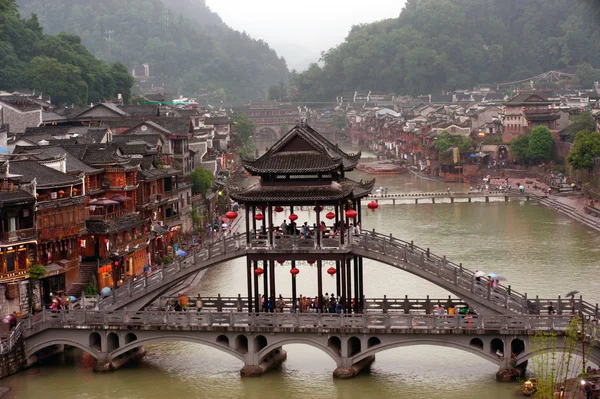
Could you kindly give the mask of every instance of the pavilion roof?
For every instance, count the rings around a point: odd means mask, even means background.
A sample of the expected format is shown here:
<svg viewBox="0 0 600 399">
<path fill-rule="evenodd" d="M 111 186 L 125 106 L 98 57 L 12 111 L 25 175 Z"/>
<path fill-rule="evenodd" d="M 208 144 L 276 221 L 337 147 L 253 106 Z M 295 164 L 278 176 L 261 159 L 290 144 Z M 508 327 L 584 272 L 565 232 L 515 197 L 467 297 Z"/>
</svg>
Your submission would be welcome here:
<svg viewBox="0 0 600 399">
<path fill-rule="evenodd" d="M 310 184 L 294 186 L 280 185 L 264 185 L 258 183 L 244 190 L 238 191 L 230 191 L 231 198 L 241 203 L 252 202 L 258 202 L 262 203 L 269 202 L 283 204 L 291 203 L 306 204 L 314 203 L 316 201 L 327 202 L 361 198 L 367 196 L 372 190 L 375 184 L 375 180 L 368 182 L 358 182 L 348 179 L 346 179 L 340 183 L 334 181 L 329 184 Z"/>
<path fill-rule="evenodd" d="M 337 145 L 332 143 L 306 124 L 302 123 L 297 125 L 292 129 L 257 160 L 242 160 L 243 166 L 250 172 L 254 174 L 267 173 L 296 173 L 319 172 L 330 172 L 340 168 L 352 171 L 361 157 L 361 153 L 355 154 L 348 154 L 341 150 Z"/>
</svg>

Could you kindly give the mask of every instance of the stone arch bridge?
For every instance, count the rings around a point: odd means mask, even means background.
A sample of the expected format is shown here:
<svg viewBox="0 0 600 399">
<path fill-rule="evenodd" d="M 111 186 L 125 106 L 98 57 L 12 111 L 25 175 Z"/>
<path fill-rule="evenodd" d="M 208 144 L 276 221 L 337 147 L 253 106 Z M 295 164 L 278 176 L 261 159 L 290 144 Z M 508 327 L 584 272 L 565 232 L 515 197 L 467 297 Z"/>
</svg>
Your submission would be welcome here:
<svg viewBox="0 0 600 399">
<path fill-rule="evenodd" d="M 530 339 L 533 330 L 554 331 L 558 336 L 558 348 L 573 316 L 546 316 L 532 315 L 510 316 L 482 316 L 475 318 L 464 318 L 445 315 L 410 315 L 394 313 L 351 314 L 347 315 L 310 313 L 306 314 L 227 312 L 137 312 L 125 311 L 117 312 L 76 310 L 72 311 L 44 312 L 24 321 L 24 334 L 25 356 L 30 357 L 46 347 L 63 344 L 79 348 L 97 359 L 99 369 L 110 369 L 110 364 L 121 356 L 145 345 L 168 341 L 182 341 L 202 344 L 219 350 L 244 362 L 243 375 L 259 375 L 283 361 L 286 355 L 281 346 L 291 344 L 304 344 L 317 348 L 327 354 L 336 364 L 335 376 L 346 378 L 354 376 L 365 366 L 372 362 L 376 353 L 395 348 L 416 345 L 433 345 L 465 351 L 476 355 L 505 369 L 524 370 L 530 357 L 551 350 L 532 346 Z M 600 349 L 594 346 L 589 360 L 600 365 Z M 596 334 L 596 329 L 589 329 L 590 334 Z M 578 347 L 573 352 L 582 353 Z M 597 337 L 589 335 L 589 341 Z"/>
</svg>

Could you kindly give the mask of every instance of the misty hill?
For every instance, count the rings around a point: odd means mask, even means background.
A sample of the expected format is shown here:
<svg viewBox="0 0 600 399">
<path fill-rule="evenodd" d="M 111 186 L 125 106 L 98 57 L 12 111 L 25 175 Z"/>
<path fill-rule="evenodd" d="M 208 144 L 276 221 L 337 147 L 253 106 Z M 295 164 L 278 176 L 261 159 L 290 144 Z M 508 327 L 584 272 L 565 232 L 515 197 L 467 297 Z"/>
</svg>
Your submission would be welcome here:
<svg viewBox="0 0 600 399">
<path fill-rule="evenodd" d="M 109 61 L 119 60 L 130 68 L 143 63 L 149 63 L 151 74 L 167 84 L 167 90 L 194 97 L 207 89 L 220 98 L 225 91 L 227 99 L 254 98 L 264 98 L 269 86 L 282 80 L 287 81 L 287 68 L 284 60 L 264 42 L 253 39 L 247 35 L 230 29 L 205 4 L 203 0 L 167 0 L 170 7 L 165 7 L 160 0 L 17 0 L 23 15 L 37 14 L 42 25 L 50 33 L 66 32 L 80 35 L 84 44 L 100 58 Z"/>
<path fill-rule="evenodd" d="M 587 63 L 600 67 L 600 27 L 598 11 L 600 5 L 593 0 L 408 0 L 399 17 L 383 21 L 354 27 L 343 43 L 325 53 L 323 69 L 314 63 L 307 71 L 293 78 L 300 100 L 330 100 L 343 93 L 358 90 L 372 90 L 400 94 L 424 94 L 471 87 L 477 84 L 512 81 L 528 78 L 549 70 Z"/>
<path fill-rule="evenodd" d="M 24 89 L 36 90 L 37 94 L 43 94 L 44 98 L 50 96 L 54 104 L 70 104 L 84 105 L 92 101 L 116 98 L 118 93 L 122 93 L 126 101 L 134 81 L 123 64 L 117 63 L 110 66 L 99 60 L 82 45 L 78 36 L 62 33 L 56 36 L 45 35 L 36 17 L 21 20 L 14 0 L 0 0 L 0 90 L 9 91 Z"/>
</svg>

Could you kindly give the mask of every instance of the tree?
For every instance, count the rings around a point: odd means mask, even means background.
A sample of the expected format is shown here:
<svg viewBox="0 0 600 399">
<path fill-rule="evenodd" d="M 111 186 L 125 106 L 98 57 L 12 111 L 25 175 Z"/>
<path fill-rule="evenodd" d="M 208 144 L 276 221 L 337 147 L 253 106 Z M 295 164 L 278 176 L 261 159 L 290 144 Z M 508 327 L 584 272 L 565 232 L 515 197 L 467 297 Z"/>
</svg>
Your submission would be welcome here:
<svg viewBox="0 0 600 399">
<path fill-rule="evenodd" d="M 69 64 L 61 64 L 56 58 L 40 57 L 35 57 L 31 62 L 25 74 L 30 86 L 51 96 L 54 103 L 68 105 L 73 102 L 77 105 L 83 105 L 87 104 L 87 85 L 82 78 L 80 68 L 74 66 Z"/>
<path fill-rule="evenodd" d="M 214 181 L 214 177 L 212 173 L 207 170 L 197 167 L 191 174 L 191 178 L 193 186 L 192 188 L 193 194 L 200 194 L 205 196 L 207 191 L 213 186 Z"/>
<path fill-rule="evenodd" d="M 332 125 L 337 129 L 341 131 L 348 127 L 349 123 L 349 121 L 346 115 L 347 114 L 334 114 L 332 118 Z"/>
<path fill-rule="evenodd" d="M 284 122 L 283 121 L 280 125 L 280 132 L 282 136 L 290 130 L 288 124 Z"/>
<path fill-rule="evenodd" d="M 576 136 L 573 148 L 567 156 L 567 163 L 577 170 L 592 170 L 595 164 L 595 160 L 600 156 L 600 133 L 591 133 L 583 131 L 576 135 Z"/>
<path fill-rule="evenodd" d="M 35 301 L 34 297 L 33 286 L 41 279 L 47 275 L 47 271 L 42 265 L 38 264 L 32 264 L 28 271 L 29 277 L 28 292 L 29 308 L 32 314 L 35 309 Z M 43 297 L 42 293 L 40 291 L 40 296 Z"/>
<path fill-rule="evenodd" d="M 445 152 L 451 148 L 457 147 L 461 153 L 465 153 L 471 150 L 473 145 L 473 140 L 467 137 L 460 135 L 451 134 L 446 131 L 444 131 L 436 136 L 434 143 L 434 149 L 439 152 Z"/>
<path fill-rule="evenodd" d="M 253 138 L 256 126 L 248 118 L 246 114 L 234 114 L 231 119 L 234 123 L 233 130 L 234 130 L 233 141 L 234 146 L 239 149 L 239 154 L 244 158 L 252 158 L 255 156 L 256 150 L 255 144 L 252 138 Z"/>
<path fill-rule="evenodd" d="M 525 134 L 516 138 L 511 142 L 510 147 L 510 152 L 513 158 L 520 161 L 529 161 L 529 147 L 530 135 Z"/>
<path fill-rule="evenodd" d="M 129 73 L 127 69 L 123 64 L 119 63 L 114 63 L 111 67 L 111 75 L 115 85 L 115 92 L 112 96 L 116 98 L 118 94 L 122 95 L 124 103 L 129 104 L 131 96 L 131 89 L 134 83 L 134 79 Z"/>
<path fill-rule="evenodd" d="M 547 127 L 539 126 L 534 128 L 530 134 L 528 153 L 529 159 L 533 161 L 547 161 L 551 159 L 553 151 L 553 140 L 551 131 Z"/>
<path fill-rule="evenodd" d="M 533 372 L 537 380 L 535 398 L 550 399 L 555 398 L 554 393 L 561 387 L 566 387 L 564 399 L 574 399 L 579 388 L 579 382 L 569 388 L 568 382 L 584 372 L 584 367 L 591 353 L 591 345 L 587 345 L 584 352 L 580 332 L 583 328 L 581 317 L 573 317 L 563 336 L 559 337 L 556 332 L 542 331 L 535 331 L 530 340 L 530 351 L 539 354 L 531 358 Z M 596 328 L 591 331 L 587 322 L 584 329 L 595 336 Z M 576 356 L 580 355 L 581 359 Z"/>
<path fill-rule="evenodd" d="M 278 85 L 271 85 L 268 90 L 268 99 L 272 101 L 279 101 L 281 97 L 281 94 L 280 89 Z"/>
</svg>

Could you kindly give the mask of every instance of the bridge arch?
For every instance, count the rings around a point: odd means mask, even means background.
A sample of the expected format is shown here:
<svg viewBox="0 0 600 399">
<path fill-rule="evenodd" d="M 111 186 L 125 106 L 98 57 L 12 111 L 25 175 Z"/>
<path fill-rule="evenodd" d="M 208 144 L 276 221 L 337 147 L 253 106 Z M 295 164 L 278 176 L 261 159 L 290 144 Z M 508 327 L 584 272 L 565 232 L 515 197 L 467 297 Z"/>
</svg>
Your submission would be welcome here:
<svg viewBox="0 0 600 399">
<path fill-rule="evenodd" d="M 519 365 L 526 361 L 527 361 L 536 356 L 545 354 L 554 351 L 558 353 L 564 353 L 559 343 L 558 345 L 557 343 L 556 348 L 547 348 L 531 351 L 526 350 L 522 355 L 516 357 L 516 364 Z M 588 359 L 590 361 L 596 365 L 600 367 L 600 348 L 593 347 Z M 579 347 L 571 348 L 571 354 L 582 357 L 583 353 Z"/>
<path fill-rule="evenodd" d="M 352 363 L 354 364 L 372 355 L 384 351 L 397 348 L 421 345 L 439 346 L 454 349 L 456 349 L 471 353 L 491 362 L 492 364 L 501 365 L 502 359 L 496 356 L 493 356 L 476 347 L 469 345 L 468 340 L 466 344 L 455 342 L 442 341 L 442 336 L 440 336 L 440 340 L 438 341 L 431 339 L 424 340 L 420 339 L 418 341 L 406 339 L 402 341 L 393 342 L 377 345 L 367 349 L 356 356 L 352 357 Z"/>
<path fill-rule="evenodd" d="M 215 336 L 214 341 L 196 336 L 178 335 L 162 335 L 160 336 L 151 336 L 146 338 L 142 338 L 132 342 L 110 353 L 111 358 L 113 359 L 127 352 L 142 346 L 156 343 L 169 342 L 188 342 L 196 344 L 201 344 L 218 350 L 231 355 L 242 361 L 244 360 L 244 354 L 240 353 L 233 349 L 218 342 Z M 165 333 L 160 331 L 156 333 Z"/>
<path fill-rule="evenodd" d="M 75 347 L 87 353 L 96 359 L 99 357 L 99 353 L 90 347 L 79 342 L 73 340 L 65 339 L 53 339 L 37 343 L 30 347 L 26 349 L 26 359 L 34 355 L 38 352 L 48 347 L 56 345 L 66 345 L 70 346 Z"/>
<path fill-rule="evenodd" d="M 255 129 L 255 135 L 262 138 L 269 139 L 274 141 L 280 139 L 282 134 L 280 130 L 280 126 L 270 125 L 258 125 Z"/>
<path fill-rule="evenodd" d="M 284 345 L 302 344 L 311 346 L 315 348 L 319 349 L 331 357 L 331 358 L 337 365 L 341 365 L 341 356 L 332 348 L 327 346 L 327 343 L 323 344 L 315 341 L 308 338 L 288 338 L 286 339 L 276 340 L 272 340 L 266 347 L 261 350 L 258 354 L 259 361 L 262 361 L 271 351 Z"/>
</svg>

